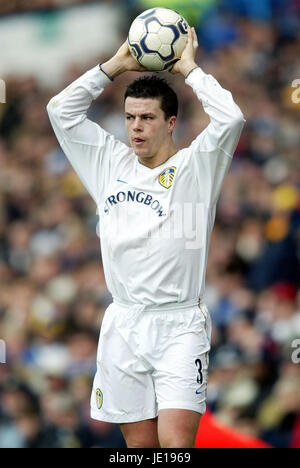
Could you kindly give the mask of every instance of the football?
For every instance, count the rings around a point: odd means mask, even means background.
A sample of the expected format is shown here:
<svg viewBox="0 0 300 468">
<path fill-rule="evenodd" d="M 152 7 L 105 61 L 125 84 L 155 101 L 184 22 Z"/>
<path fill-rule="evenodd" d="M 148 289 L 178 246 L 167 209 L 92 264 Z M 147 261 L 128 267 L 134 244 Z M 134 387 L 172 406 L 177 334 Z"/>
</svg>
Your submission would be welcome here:
<svg viewBox="0 0 300 468">
<path fill-rule="evenodd" d="M 186 20 L 178 13 L 170 9 L 164 8 L 154 8 L 143 12 L 132 22 L 128 36 L 129 47 L 132 55 L 140 64 L 149 70 L 154 71 L 162 71 L 169 70 L 180 58 L 187 40 L 188 24 Z"/>
</svg>

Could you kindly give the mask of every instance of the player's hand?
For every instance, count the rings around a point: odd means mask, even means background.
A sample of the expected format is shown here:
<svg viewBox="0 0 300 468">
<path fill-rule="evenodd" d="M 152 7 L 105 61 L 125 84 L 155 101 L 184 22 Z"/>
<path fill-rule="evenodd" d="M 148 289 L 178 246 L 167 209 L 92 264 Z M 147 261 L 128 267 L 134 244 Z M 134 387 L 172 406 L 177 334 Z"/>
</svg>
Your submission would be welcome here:
<svg viewBox="0 0 300 468">
<path fill-rule="evenodd" d="M 134 58 L 131 53 L 129 48 L 128 39 L 122 44 L 122 45 L 119 49 L 115 55 L 123 66 L 124 67 L 126 71 L 138 71 L 143 72 L 148 71 L 148 70 L 138 63 Z"/>
<path fill-rule="evenodd" d="M 193 28 L 189 27 L 188 30 L 188 36 L 186 45 L 182 53 L 180 60 L 177 62 L 175 64 L 169 72 L 173 74 L 180 73 L 185 77 L 192 69 L 197 67 L 195 60 L 197 50 L 198 46 L 198 40 L 196 32 L 194 26 Z"/>
<path fill-rule="evenodd" d="M 102 63 L 102 68 L 109 77 L 114 78 L 120 74 L 127 71 L 131 71 L 144 72 L 148 70 L 142 66 L 135 60 L 131 54 L 128 43 L 127 39 L 118 50 L 114 56 L 109 60 L 103 64 Z"/>
</svg>

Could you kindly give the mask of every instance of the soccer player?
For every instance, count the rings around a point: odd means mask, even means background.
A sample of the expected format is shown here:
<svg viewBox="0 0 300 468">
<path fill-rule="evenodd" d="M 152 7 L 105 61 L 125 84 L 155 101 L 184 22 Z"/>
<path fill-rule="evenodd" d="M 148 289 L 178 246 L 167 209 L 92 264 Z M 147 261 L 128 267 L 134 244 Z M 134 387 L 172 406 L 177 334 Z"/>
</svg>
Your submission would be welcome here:
<svg viewBox="0 0 300 468">
<path fill-rule="evenodd" d="M 125 95 L 125 122 L 131 148 L 87 118 L 87 112 L 92 101 L 100 96 L 104 87 L 122 73 L 128 71 L 146 71 L 132 58 L 126 41 L 110 60 L 90 70 L 50 101 L 47 108 L 52 125 L 63 150 L 97 205 L 99 217 L 102 259 L 107 286 L 113 297 L 113 302 L 106 311 L 101 327 L 97 359 L 97 369 L 91 397 L 91 415 L 93 419 L 119 423 L 128 447 L 193 448 L 201 416 L 205 412 L 208 361 L 211 327 L 210 317 L 203 300 L 208 247 L 215 216 L 216 205 L 223 181 L 239 139 L 244 122 L 242 113 L 229 92 L 195 63 L 195 56 L 198 45 L 195 30 L 189 29 L 187 43 L 180 60 L 173 66 L 172 73 L 182 73 L 187 85 L 191 86 L 209 117 L 210 123 L 187 148 L 177 151 L 172 136 L 176 123 L 178 103 L 176 95 L 166 82 L 156 75 L 139 78 L 129 86 Z"/>
</svg>

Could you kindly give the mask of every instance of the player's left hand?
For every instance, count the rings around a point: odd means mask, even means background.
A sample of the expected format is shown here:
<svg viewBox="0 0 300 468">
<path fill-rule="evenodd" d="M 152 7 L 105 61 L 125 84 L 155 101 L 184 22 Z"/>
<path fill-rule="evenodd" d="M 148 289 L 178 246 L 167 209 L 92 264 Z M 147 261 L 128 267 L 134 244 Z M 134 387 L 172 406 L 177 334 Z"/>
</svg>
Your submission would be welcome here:
<svg viewBox="0 0 300 468">
<path fill-rule="evenodd" d="M 189 27 L 188 32 L 187 42 L 185 47 L 182 53 L 180 60 L 171 68 L 170 73 L 175 74 L 180 73 L 185 77 L 193 68 L 197 67 L 195 60 L 197 50 L 198 46 L 198 40 L 196 32 L 194 26 L 193 28 Z"/>
</svg>

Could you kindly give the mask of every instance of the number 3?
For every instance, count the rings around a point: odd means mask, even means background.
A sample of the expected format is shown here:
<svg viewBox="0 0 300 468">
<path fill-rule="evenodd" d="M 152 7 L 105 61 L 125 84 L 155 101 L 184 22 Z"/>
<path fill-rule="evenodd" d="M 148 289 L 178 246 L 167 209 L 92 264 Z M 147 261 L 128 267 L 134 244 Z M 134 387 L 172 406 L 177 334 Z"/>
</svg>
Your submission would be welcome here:
<svg viewBox="0 0 300 468">
<path fill-rule="evenodd" d="M 201 361 L 200 359 L 196 359 L 195 362 L 196 365 L 198 370 L 197 381 L 198 384 L 202 384 L 203 382 L 202 365 Z"/>
</svg>

